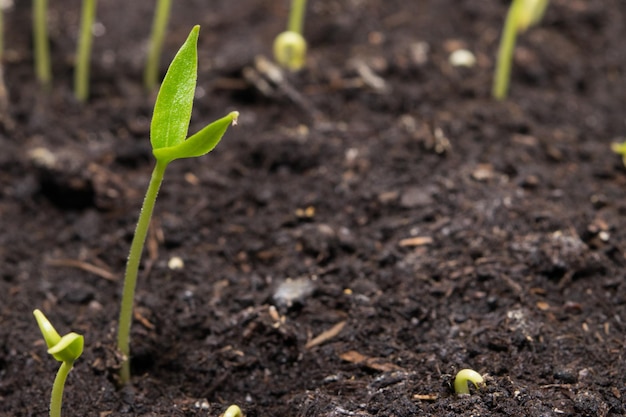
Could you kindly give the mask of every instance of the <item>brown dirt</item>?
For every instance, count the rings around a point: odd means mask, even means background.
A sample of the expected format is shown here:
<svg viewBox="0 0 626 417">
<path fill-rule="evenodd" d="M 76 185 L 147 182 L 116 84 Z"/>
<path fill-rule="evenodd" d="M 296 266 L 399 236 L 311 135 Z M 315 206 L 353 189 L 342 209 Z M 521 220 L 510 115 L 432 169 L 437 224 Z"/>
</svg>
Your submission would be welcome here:
<svg viewBox="0 0 626 417">
<path fill-rule="evenodd" d="M 110 0 L 99 4 L 98 20 L 107 31 L 94 42 L 92 98 L 84 107 L 74 102 L 70 91 L 79 1 L 51 2 L 50 25 L 55 80 L 51 94 L 42 93 L 34 81 L 30 43 L 30 2 L 19 1 L 8 14 L 4 73 L 8 94 L 0 135 L 0 416 L 45 416 L 56 363 L 47 356 L 31 311 L 41 307 L 63 333 L 72 330 L 85 334 L 86 350 L 69 377 L 64 406 L 64 416 L 218 416 L 230 402 L 239 404 L 248 416 L 625 416 L 626 265 L 626 170 L 608 144 L 625 134 L 626 1 L 553 0 L 543 23 L 519 39 L 509 100 L 499 103 L 489 98 L 495 51 L 508 1 L 310 1 L 306 33 L 311 45 L 307 69 L 264 92 L 254 80 L 256 55 L 268 55 L 273 37 L 285 27 L 286 3 L 249 0 L 204 2 L 189 0 L 176 4 L 163 56 L 163 69 L 194 24 L 201 24 L 199 90 L 192 123 L 192 131 L 236 108 L 242 119 L 210 156 L 175 162 L 169 169 L 157 206 L 138 288 L 132 340 L 134 377 L 131 388 L 116 390 L 114 338 L 125 258 L 152 165 L 148 139 L 153 94 L 143 93 L 140 82 L 152 2 Z M 468 366 L 486 375 L 486 386 L 465 397 L 455 396 L 450 385 L 455 372 Z M 459 45 L 469 48 L 479 59 L 474 69 L 450 67 L 447 55 Z M 291 304 L 275 297 L 278 286 L 290 278 L 310 289 Z M 343 322 L 342 330 L 315 345 L 311 341 Z M 184 260 L 183 270 L 170 270 L 168 261 L 177 256 Z"/>
</svg>

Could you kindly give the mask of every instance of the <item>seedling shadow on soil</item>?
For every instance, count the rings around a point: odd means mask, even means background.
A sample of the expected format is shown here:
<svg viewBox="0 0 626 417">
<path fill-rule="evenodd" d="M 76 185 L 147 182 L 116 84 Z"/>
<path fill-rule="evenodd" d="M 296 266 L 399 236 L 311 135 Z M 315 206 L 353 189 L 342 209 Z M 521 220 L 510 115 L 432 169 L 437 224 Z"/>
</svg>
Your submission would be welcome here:
<svg viewBox="0 0 626 417">
<path fill-rule="evenodd" d="M 0 266 L 0 416 L 46 416 L 55 363 L 44 356 L 44 346 L 30 312 L 40 307 L 55 325 L 85 336 L 84 351 L 68 378 L 63 399 L 65 415 L 217 416 L 236 403 L 247 416 L 580 415 L 617 416 L 626 414 L 624 378 L 626 226 L 626 169 L 609 144 L 624 141 L 625 33 L 626 4 L 613 0 L 590 2 L 552 1 L 540 25 L 518 40 L 508 100 L 496 103 L 490 96 L 495 56 L 507 1 L 434 1 L 308 2 L 306 32 L 308 45 L 306 67 L 276 83 L 266 75 L 274 37 L 284 29 L 289 4 L 215 1 L 206 11 L 198 1 L 181 2 L 173 8 L 163 51 L 163 70 L 194 24 L 203 25 L 199 46 L 199 76 L 191 132 L 235 108 L 241 113 L 237 132 L 224 140 L 210 158 L 173 164 L 160 194 L 144 256 L 134 309 L 132 388 L 117 390 L 113 378 L 120 363 L 114 347 L 122 273 L 142 197 L 150 174 L 149 122 L 154 100 L 142 86 L 143 59 L 153 11 L 150 2 L 111 1 L 98 3 L 97 21 L 107 30 L 93 40 L 89 102 L 80 106 L 72 97 L 72 69 L 79 8 L 51 1 L 49 26 L 53 79 L 50 93 L 41 92 L 33 70 L 29 2 L 18 2 L 3 15 L 6 26 L 0 125 Z M 484 385 L 461 397 L 453 392 L 454 375 L 466 367 L 484 376 Z M 477 62 L 471 69 L 451 66 L 447 57 L 460 48 L 472 50 Z"/>
</svg>

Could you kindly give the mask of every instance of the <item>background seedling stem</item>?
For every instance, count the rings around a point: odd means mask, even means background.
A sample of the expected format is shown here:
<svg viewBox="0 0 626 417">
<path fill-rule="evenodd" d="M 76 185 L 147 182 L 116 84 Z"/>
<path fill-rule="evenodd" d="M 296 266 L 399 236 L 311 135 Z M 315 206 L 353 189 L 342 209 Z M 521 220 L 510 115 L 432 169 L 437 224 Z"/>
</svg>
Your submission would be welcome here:
<svg viewBox="0 0 626 417">
<path fill-rule="evenodd" d="M 158 0 L 156 11 L 154 17 L 150 41 L 150 45 L 144 72 L 144 85 L 146 89 L 151 90 L 156 86 L 159 73 L 159 64 L 161 52 L 166 30 L 169 19 L 171 7 L 171 0 Z"/>
<path fill-rule="evenodd" d="M 34 47 L 35 55 L 34 59 L 37 79 L 42 86 L 47 89 L 49 88 L 52 80 L 49 45 L 47 22 L 47 0 L 33 0 L 33 29 Z"/>
<path fill-rule="evenodd" d="M 305 13 L 306 5 L 306 0 L 292 0 L 288 23 L 287 30 L 301 34 L 302 34 L 304 17 Z"/>
<path fill-rule="evenodd" d="M 74 83 L 74 88 L 75 96 L 79 101 L 83 102 L 87 100 L 89 93 L 89 79 L 90 61 L 93 37 L 92 30 L 96 13 L 97 0 L 83 0 L 82 7 L 82 11 L 79 41 L 76 59 L 76 63 Z"/>
</svg>

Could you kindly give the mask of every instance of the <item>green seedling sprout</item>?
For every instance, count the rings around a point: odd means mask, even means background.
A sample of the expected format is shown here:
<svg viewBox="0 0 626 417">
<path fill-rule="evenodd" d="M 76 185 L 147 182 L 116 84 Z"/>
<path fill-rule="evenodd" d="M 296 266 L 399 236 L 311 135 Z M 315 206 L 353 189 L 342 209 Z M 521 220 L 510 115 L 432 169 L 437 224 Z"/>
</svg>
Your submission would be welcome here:
<svg viewBox="0 0 626 417">
<path fill-rule="evenodd" d="M 626 140 L 625 142 L 619 143 L 612 143 L 611 146 L 612 151 L 622 156 L 624 165 L 626 166 Z"/>
<path fill-rule="evenodd" d="M 124 358 L 120 372 L 120 383 L 125 384 L 130 380 L 129 343 L 134 295 L 141 256 L 157 195 L 162 182 L 165 170 L 169 163 L 176 159 L 196 157 L 209 153 L 217 145 L 229 126 L 237 123 L 238 112 L 233 112 L 205 127 L 190 137 L 186 139 L 191 116 L 197 73 L 197 45 L 199 26 L 195 26 L 171 63 L 158 93 L 151 122 L 150 137 L 153 152 L 156 162 L 144 200 L 132 242 L 126 268 L 119 322 L 117 342 L 119 351 L 123 354 Z"/>
<path fill-rule="evenodd" d="M 74 77 L 74 90 L 75 96 L 79 101 L 84 102 L 87 100 L 89 93 L 89 77 L 90 61 L 93 37 L 92 32 L 93 25 L 96 13 L 97 0 L 83 0 L 82 7 L 82 13 L 81 17 L 79 41 L 76 58 L 76 65 Z"/>
<path fill-rule="evenodd" d="M 144 72 L 144 85 L 147 90 L 153 90 L 157 84 L 159 69 L 159 64 L 161 52 L 166 30 L 169 19 L 171 7 L 171 0 L 158 0 L 156 11 L 154 16 L 151 34 L 149 51 Z"/>
<path fill-rule="evenodd" d="M 507 15 L 498 51 L 497 63 L 492 93 L 494 98 L 501 100 L 506 98 L 508 92 L 512 63 L 517 34 L 526 31 L 529 27 L 538 23 L 543 16 L 546 8 L 548 4 L 548 0 L 513 0 Z"/>
<path fill-rule="evenodd" d="M 477 372 L 471 369 L 463 369 L 457 373 L 454 382 L 454 389 L 457 394 L 470 394 L 468 384 L 473 383 L 476 388 L 479 388 L 479 385 L 483 384 L 484 380 L 482 376 Z"/>
<path fill-rule="evenodd" d="M 33 20 L 34 58 L 36 75 L 39 82 L 44 88 L 49 89 L 52 79 L 49 45 L 47 23 L 47 0 L 33 0 Z"/>
<path fill-rule="evenodd" d="M 64 388 L 67 377 L 72 368 L 74 363 L 82 355 L 84 344 L 84 340 L 83 336 L 72 332 L 61 337 L 52 325 L 41 311 L 37 309 L 33 312 L 44 339 L 48 348 L 48 353 L 61 363 L 60 367 L 55 378 L 51 394 L 50 409 L 50 417 L 60 417 L 61 413 L 62 401 Z"/>
<path fill-rule="evenodd" d="M 307 43 L 302 34 L 302 30 L 306 6 L 306 0 L 292 0 L 287 30 L 279 34 L 274 41 L 273 48 L 274 56 L 277 63 L 291 71 L 297 71 L 304 67 L 306 58 Z"/>
<path fill-rule="evenodd" d="M 235 405 L 232 405 L 227 408 L 227 410 L 223 413 L 222 417 L 243 417 L 243 414 L 239 406 Z"/>
</svg>

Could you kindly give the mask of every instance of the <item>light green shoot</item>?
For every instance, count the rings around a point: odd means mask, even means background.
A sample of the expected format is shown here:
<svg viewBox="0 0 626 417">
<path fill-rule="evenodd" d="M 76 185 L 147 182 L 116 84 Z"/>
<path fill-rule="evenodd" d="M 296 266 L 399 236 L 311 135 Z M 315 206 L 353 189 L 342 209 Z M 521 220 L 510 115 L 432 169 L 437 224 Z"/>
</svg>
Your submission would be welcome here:
<svg viewBox="0 0 626 417">
<path fill-rule="evenodd" d="M 85 102 L 89 95 L 89 77 L 90 61 L 93 37 L 92 31 L 96 13 L 97 0 L 83 0 L 82 7 L 82 11 L 78 49 L 76 57 L 76 65 L 74 77 L 74 90 L 75 96 L 80 102 Z"/>
<path fill-rule="evenodd" d="M 492 93 L 494 98 L 501 100 L 506 98 L 508 92 L 513 56 L 517 34 L 523 32 L 533 25 L 537 24 L 543 16 L 548 4 L 548 0 L 513 0 L 507 15 L 499 47 L 496 69 Z"/>
<path fill-rule="evenodd" d="M 33 30 L 34 48 L 35 56 L 34 56 L 36 75 L 39 82 L 44 88 L 49 89 L 51 84 L 52 79 L 47 22 L 47 0 L 33 0 Z"/>
<path fill-rule="evenodd" d="M 306 0 L 292 0 L 287 29 L 276 37 L 273 47 L 274 56 L 277 63 L 291 71 L 297 71 L 304 67 L 306 59 L 306 54 L 307 44 L 302 32 L 306 6 Z"/>
<path fill-rule="evenodd" d="M 230 405 L 221 417 L 243 417 L 243 414 L 239 406 L 235 405 Z"/>
<path fill-rule="evenodd" d="M 624 165 L 626 166 L 626 140 L 625 142 L 619 143 L 612 143 L 611 146 L 612 151 L 622 156 Z"/>
<path fill-rule="evenodd" d="M 454 389 L 457 394 L 470 394 L 468 384 L 472 382 L 477 389 L 478 387 L 484 383 L 483 377 L 477 372 L 471 369 L 463 369 L 457 373 L 454 382 Z"/>
<path fill-rule="evenodd" d="M 130 380 L 129 343 L 134 295 L 141 256 L 157 195 L 167 166 L 172 160 L 201 156 L 211 151 L 219 142 L 229 126 L 237 123 L 238 112 L 233 112 L 203 128 L 187 139 L 196 84 L 197 70 L 197 45 L 199 26 L 195 26 L 171 63 L 160 88 L 156 101 L 151 123 L 150 138 L 153 152 L 156 162 L 140 213 L 127 262 L 119 321 L 117 342 L 119 351 L 125 356 L 120 373 L 120 383 L 125 384 Z"/>
<path fill-rule="evenodd" d="M 157 6 L 153 21 L 150 43 L 150 47 L 144 72 L 144 85 L 147 90 L 153 90 L 157 84 L 159 69 L 159 65 L 162 47 L 170 14 L 171 6 L 171 0 L 158 0 Z"/>
<path fill-rule="evenodd" d="M 72 332 L 61 337 L 52 325 L 41 311 L 37 309 L 33 312 L 44 339 L 48 348 L 48 353 L 61 363 L 60 367 L 55 378 L 51 394 L 50 409 L 50 417 L 60 417 L 61 413 L 63 393 L 66 380 L 69 373 L 73 367 L 74 362 L 80 357 L 83 351 L 84 344 L 84 340 L 83 336 Z"/>
</svg>

